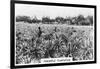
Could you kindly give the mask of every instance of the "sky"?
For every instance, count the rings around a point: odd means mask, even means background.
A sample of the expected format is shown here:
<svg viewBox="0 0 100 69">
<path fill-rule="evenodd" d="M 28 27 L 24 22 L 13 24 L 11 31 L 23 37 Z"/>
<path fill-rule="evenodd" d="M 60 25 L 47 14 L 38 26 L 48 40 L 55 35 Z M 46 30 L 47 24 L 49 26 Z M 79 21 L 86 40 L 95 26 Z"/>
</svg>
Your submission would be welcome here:
<svg viewBox="0 0 100 69">
<path fill-rule="evenodd" d="M 40 19 L 44 16 L 49 16 L 50 18 L 54 18 L 58 16 L 64 17 L 68 16 L 66 17 L 71 16 L 71 17 L 78 16 L 80 14 L 84 15 L 85 17 L 89 15 L 94 15 L 94 9 L 92 8 L 87 8 L 73 7 L 69 7 L 65 6 L 67 7 L 58 6 L 54 6 L 40 5 L 36 5 L 22 4 L 15 4 L 15 16 L 22 15 L 33 17 L 35 16 Z"/>
</svg>

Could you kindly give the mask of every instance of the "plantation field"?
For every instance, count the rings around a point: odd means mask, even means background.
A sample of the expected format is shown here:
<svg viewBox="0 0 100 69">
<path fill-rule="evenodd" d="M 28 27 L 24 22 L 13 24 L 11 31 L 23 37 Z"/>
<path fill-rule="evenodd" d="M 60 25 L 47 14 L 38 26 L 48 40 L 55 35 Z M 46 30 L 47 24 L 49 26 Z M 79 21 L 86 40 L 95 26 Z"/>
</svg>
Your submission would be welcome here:
<svg viewBox="0 0 100 69">
<path fill-rule="evenodd" d="M 75 26 L 63 24 L 57 24 L 59 25 L 55 24 L 31 24 L 20 22 L 16 22 L 15 25 L 16 35 L 15 39 L 16 37 L 16 50 L 15 48 L 16 53 L 15 58 L 16 56 L 16 64 L 23 64 L 34 63 L 32 64 L 37 63 L 41 63 L 40 59 L 41 60 L 43 58 L 54 58 L 67 57 L 65 58 L 69 57 L 72 57 L 73 59 L 73 61 L 82 60 L 93 60 L 93 35 L 94 37 L 93 33 L 94 29 L 93 31 L 93 26 Z M 41 35 L 39 35 L 39 32 L 41 32 Z M 40 30 L 39 28 L 40 26 Z"/>
</svg>

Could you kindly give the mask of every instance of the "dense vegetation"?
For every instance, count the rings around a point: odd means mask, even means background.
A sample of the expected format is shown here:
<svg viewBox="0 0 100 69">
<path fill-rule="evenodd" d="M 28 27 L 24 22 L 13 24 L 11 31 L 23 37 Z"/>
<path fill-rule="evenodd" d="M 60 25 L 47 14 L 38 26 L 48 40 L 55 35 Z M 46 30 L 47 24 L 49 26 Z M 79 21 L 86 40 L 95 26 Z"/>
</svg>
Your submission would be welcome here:
<svg viewBox="0 0 100 69">
<path fill-rule="evenodd" d="M 40 19 L 39 19 L 35 16 L 34 18 L 27 16 L 16 16 L 16 22 L 20 22 L 23 21 L 24 23 L 28 23 L 27 22 L 31 24 L 34 23 L 40 24 L 38 23 L 47 24 L 62 24 L 75 25 L 93 25 L 93 16 L 90 16 L 90 15 L 86 17 L 83 16 L 83 15 L 79 15 L 75 17 L 65 17 L 67 18 L 61 17 L 60 16 L 53 18 L 55 19 L 48 17 L 50 16 L 45 16 Z"/>
<path fill-rule="evenodd" d="M 50 25 L 43 24 L 45 25 L 37 24 L 32 24 L 20 22 L 16 22 L 16 64 L 20 64 L 25 63 L 25 64 L 30 63 L 37 63 L 41 62 L 40 59 L 45 58 L 54 58 L 67 57 L 65 58 L 70 57 L 74 58 L 73 59 L 73 61 L 82 60 L 92 60 L 93 58 L 93 37 L 92 32 L 93 34 L 93 30 L 92 26 L 90 27 L 91 26 L 85 27 L 86 26 L 80 27 L 71 27 L 64 24 L 60 25 L 54 25 L 48 24 Z M 44 18 L 43 20 L 45 20 Z"/>
</svg>

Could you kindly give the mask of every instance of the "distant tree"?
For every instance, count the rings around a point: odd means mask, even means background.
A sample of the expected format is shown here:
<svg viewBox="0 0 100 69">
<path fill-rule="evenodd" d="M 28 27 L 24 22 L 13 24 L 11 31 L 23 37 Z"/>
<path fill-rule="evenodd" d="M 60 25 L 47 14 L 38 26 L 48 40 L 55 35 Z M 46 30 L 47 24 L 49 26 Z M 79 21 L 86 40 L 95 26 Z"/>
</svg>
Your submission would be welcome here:
<svg viewBox="0 0 100 69">
<path fill-rule="evenodd" d="M 30 17 L 28 16 L 16 16 L 16 22 L 24 21 L 25 22 L 32 23 L 32 21 Z"/>
<path fill-rule="evenodd" d="M 62 23 L 63 25 L 64 21 L 64 18 L 59 16 L 55 18 L 55 21 L 59 23 L 57 24 Z"/>
<path fill-rule="evenodd" d="M 47 17 L 42 17 L 42 23 L 46 24 L 50 24 L 50 17 L 46 16 Z"/>
<path fill-rule="evenodd" d="M 72 25 L 77 25 L 77 17 L 72 17 Z"/>
<path fill-rule="evenodd" d="M 77 18 L 77 25 L 80 25 L 81 21 L 85 20 L 84 16 L 82 15 L 78 15 Z"/>
<path fill-rule="evenodd" d="M 85 19 L 83 15 L 78 15 L 80 16 L 77 16 L 78 21 L 84 20 Z"/>
<path fill-rule="evenodd" d="M 93 25 L 93 16 L 87 16 L 87 18 L 86 18 L 90 23 L 90 25 Z"/>
<path fill-rule="evenodd" d="M 80 25 L 93 25 L 93 16 L 88 16 L 82 20 L 78 22 Z"/>
</svg>

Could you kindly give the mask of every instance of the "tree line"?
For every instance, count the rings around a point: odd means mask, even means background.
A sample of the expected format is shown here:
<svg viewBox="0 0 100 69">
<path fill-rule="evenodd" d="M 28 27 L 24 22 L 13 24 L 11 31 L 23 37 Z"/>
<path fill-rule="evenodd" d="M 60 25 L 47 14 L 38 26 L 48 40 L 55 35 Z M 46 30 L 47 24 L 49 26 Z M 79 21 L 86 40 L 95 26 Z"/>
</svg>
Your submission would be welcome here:
<svg viewBox="0 0 100 69">
<path fill-rule="evenodd" d="M 62 24 L 75 25 L 93 25 L 93 16 L 89 15 L 86 17 L 85 17 L 82 15 L 77 15 L 79 16 L 71 17 L 66 17 L 66 18 L 58 16 L 54 18 L 50 18 L 49 16 L 44 16 L 40 19 L 39 20 L 36 16 L 33 18 L 29 16 L 16 16 L 16 22 L 20 22 L 23 21 L 25 23 L 36 24 L 34 23 L 40 24 L 38 23 L 47 24 Z"/>
</svg>

